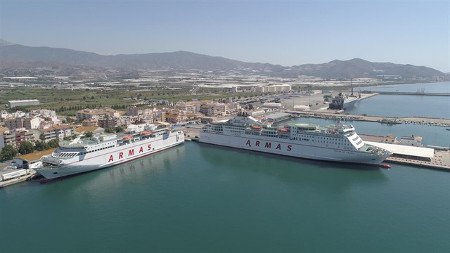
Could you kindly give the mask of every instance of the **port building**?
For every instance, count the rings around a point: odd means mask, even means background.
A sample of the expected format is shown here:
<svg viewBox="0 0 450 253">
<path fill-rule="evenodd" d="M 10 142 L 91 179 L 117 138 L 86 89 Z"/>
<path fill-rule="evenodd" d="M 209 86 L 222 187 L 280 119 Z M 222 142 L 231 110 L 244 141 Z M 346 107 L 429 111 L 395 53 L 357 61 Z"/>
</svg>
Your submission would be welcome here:
<svg viewBox="0 0 450 253">
<path fill-rule="evenodd" d="M 434 156 L 434 149 L 425 147 L 410 146 L 404 145 L 385 143 L 376 142 L 368 141 L 364 141 L 367 143 L 387 150 L 393 153 L 392 157 L 402 158 L 415 160 L 426 161 L 431 161 Z"/>
</svg>

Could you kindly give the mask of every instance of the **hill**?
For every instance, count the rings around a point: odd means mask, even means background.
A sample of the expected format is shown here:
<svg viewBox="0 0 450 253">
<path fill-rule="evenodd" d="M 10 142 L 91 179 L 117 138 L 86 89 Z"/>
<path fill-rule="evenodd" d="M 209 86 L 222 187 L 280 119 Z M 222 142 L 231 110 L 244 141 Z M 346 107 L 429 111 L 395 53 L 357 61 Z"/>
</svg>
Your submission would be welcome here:
<svg viewBox="0 0 450 253">
<path fill-rule="evenodd" d="M 213 71 L 226 71 L 235 70 L 269 74 L 275 76 L 285 76 L 294 77 L 300 75 L 314 76 L 323 78 L 344 79 L 362 77 L 374 77 L 378 75 L 399 75 L 405 78 L 412 78 L 419 77 L 428 78 L 445 75 L 441 72 L 428 67 L 389 63 L 383 63 L 371 62 L 357 58 L 345 61 L 337 60 L 321 64 L 306 64 L 289 67 L 265 63 L 252 63 L 229 59 L 223 57 L 211 56 L 183 51 L 160 53 L 135 54 L 102 55 L 94 53 L 62 48 L 40 47 L 25 46 L 0 40 L 0 68 L 15 68 L 22 67 L 26 68 L 39 67 L 60 67 L 77 66 L 85 68 L 106 68 L 132 70 L 190 70 Z"/>
</svg>

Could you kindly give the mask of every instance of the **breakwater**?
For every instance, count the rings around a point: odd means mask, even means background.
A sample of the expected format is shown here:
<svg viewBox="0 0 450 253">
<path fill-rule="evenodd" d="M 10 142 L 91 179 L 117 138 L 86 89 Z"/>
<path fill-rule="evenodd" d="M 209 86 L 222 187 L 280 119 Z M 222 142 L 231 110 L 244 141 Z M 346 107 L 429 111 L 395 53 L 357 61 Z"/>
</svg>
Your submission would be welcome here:
<svg viewBox="0 0 450 253">
<path fill-rule="evenodd" d="M 446 127 L 450 127 L 450 119 L 437 118 L 425 117 L 386 117 L 380 116 L 360 115 L 356 115 L 344 114 L 326 111 L 325 112 L 317 111 L 285 111 L 295 117 L 307 117 L 327 119 L 343 121 L 358 121 L 377 122 L 387 124 L 410 124 L 429 125 Z"/>
</svg>

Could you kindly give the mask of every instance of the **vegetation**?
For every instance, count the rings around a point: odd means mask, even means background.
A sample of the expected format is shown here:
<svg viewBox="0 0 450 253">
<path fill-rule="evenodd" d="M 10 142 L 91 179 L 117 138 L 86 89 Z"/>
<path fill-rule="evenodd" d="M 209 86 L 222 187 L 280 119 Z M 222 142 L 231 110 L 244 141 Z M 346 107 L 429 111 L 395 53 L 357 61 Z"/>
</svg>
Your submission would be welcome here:
<svg viewBox="0 0 450 253">
<path fill-rule="evenodd" d="M 31 142 L 27 141 L 25 141 L 21 143 L 18 150 L 19 152 L 19 153 L 23 154 L 27 154 L 35 152 L 34 151 L 34 146 Z"/>
<path fill-rule="evenodd" d="M 90 138 L 93 136 L 93 133 L 89 131 L 90 132 L 86 132 L 84 135 L 85 137 Z"/>
<path fill-rule="evenodd" d="M 10 145 L 5 145 L 7 146 L 3 147 L 0 153 L 0 160 L 1 162 L 13 159 L 16 156 L 18 152 L 14 147 Z"/>
<path fill-rule="evenodd" d="M 120 126 L 118 126 L 114 128 L 109 128 L 105 129 L 105 132 L 108 133 L 116 133 L 123 132 L 124 130 L 124 128 Z"/>
<path fill-rule="evenodd" d="M 51 140 L 47 143 L 48 147 L 46 148 L 57 148 L 59 145 L 59 140 L 57 139 L 52 139 L 54 140 Z"/>
<path fill-rule="evenodd" d="M 7 145 L 1 150 L 0 155 L 0 162 L 13 159 L 18 153 L 23 154 L 27 154 L 32 153 L 35 151 L 40 151 L 52 148 L 57 148 L 59 145 L 59 140 L 57 139 L 53 139 L 46 143 L 46 142 L 39 140 L 34 143 L 34 144 L 28 141 L 22 142 L 20 145 L 18 150 L 12 146 L 11 145 Z"/>
<path fill-rule="evenodd" d="M 215 91 L 214 93 L 207 89 L 201 89 L 192 94 L 188 88 L 184 88 L 176 90 L 169 90 L 162 87 L 156 87 L 147 90 L 137 89 L 132 89 L 123 87 L 112 90 L 104 90 L 78 89 L 76 90 L 64 89 L 34 88 L 19 87 L 21 88 L 5 88 L 0 90 L 0 109 L 8 109 L 10 111 L 15 111 L 19 110 L 26 111 L 37 108 L 55 110 L 59 115 L 76 116 L 76 111 L 87 108 L 91 109 L 105 107 L 122 110 L 131 105 L 136 105 L 162 101 L 175 102 L 182 100 L 186 101 L 195 100 L 208 100 L 235 97 L 235 93 Z M 21 99 L 25 98 L 34 99 L 38 99 L 41 104 L 36 106 L 18 107 L 10 109 L 7 108 L 8 100 Z M 238 98 L 245 97 L 253 97 L 261 94 L 258 93 L 252 93 L 240 93 Z M 66 118 L 67 122 L 74 121 L 70 118 Z"/>
<path fill-rule="evenodd" d="M 34 149 L 38 151 L 41 151 L 47 149 L 47 143 L 46 143 L 42 141 L 36 141 L 35 144 Z"/>
<path fill-rule="evenodd" d="M 48 142 L 40 141 L 36 141 L 34 145 L 34 150 L 39 151 L 40 151 L 52 148 L 57 148 L 59 145 L 59 141 L 57 139 L 53 139 Z"/>
</svg>

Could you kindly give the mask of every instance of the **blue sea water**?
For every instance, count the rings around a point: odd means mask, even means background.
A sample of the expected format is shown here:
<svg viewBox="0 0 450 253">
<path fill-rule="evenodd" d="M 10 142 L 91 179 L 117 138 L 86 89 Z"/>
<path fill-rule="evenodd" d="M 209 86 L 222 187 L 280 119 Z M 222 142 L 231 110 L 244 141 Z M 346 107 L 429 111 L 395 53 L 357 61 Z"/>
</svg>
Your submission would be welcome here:
<svg viewBox="0 0 450 253">
<path fill-rule="evenodd" d="M 354 107 L 347 111 L 351 114 L 361 114 L 387 116 L 397 117 L 408 116 L 416 116 L 442 118 L 450 119 L 450 96 L 430 96 L 408 95 L 396 96 L 398 95 L 377 95 L 356 103 Z M 362 90 L 383 91 L 405 91 L 414 92 L 423 90 L 430 93 L 450 93 L 450 82 L 442 82 L 438 83 L 414 84 L 391 85 L 359 88 Z"/>
</svg>

